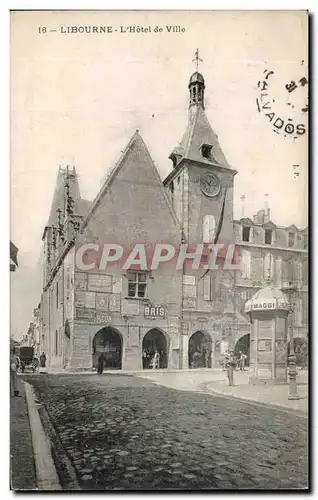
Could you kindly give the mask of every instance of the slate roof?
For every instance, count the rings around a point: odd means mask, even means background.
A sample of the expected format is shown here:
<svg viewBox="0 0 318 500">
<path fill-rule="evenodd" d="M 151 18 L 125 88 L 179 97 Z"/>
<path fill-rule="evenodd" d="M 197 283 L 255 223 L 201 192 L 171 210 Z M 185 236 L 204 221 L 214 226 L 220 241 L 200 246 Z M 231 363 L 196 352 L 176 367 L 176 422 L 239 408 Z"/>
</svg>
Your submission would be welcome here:
<svg viewBox="0 0 318 500">
<path fill-rule="evenodd" d="M 192 105 L 189 110 L 189 119 L 187 127 L 180 144 L 174 149 L 170 157 L 171 158 L 174 154 L 177 158 L 177 164 L 183 159 L 189 159 L 195 161 L 206 163 L 212 165 L 216 164 L 231 169 L 221 149 L 217 136 L 212 129 L 201 103 L 196 105 Z M 204 144 L 212 146 L 211 157 L 207 158 L 203 157 L 201 152 L 201 148 Z"/>
</svg>

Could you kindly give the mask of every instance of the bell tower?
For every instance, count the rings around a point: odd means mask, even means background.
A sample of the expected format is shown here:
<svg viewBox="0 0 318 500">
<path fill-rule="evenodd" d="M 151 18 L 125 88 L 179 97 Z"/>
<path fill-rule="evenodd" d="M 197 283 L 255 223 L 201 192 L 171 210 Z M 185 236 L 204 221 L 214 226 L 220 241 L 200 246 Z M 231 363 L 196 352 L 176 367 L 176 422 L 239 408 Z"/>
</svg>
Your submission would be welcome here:
<svg viewBox="0 0 318 500">
<path fill-rule="evenodd" d="M 189 106 L 190 110 L 193 105 L 196 106 L 201 105 L 204 110 L 204 94 L 205 84 L 203 76 L 198 72 L 198 67 L 199 61 L 203 62 L 202 61 L 199 56 L 199 50 L 198 48 L 195 54 L 195 59 L 192 61 L 196 61 L 196 71 L 192 75 L 190 79 L 188 87 L 190 94 L 190 101 Z"/>
<path fill-rule="evenodd" d="M 173 164 L 173 169 L 164 181 L 171 201 L 182 228 L 185 241 L 189 244 L 214 243 L 217 234 L 218 243 L 228 244 L 234 242 L 233 227 L 233 185 L 234 177 L 237 172 L 228 163 L 219 144 L 218 137 L 213 130 L 206 115 L 205 110 L 204 94 L 206 89 L 204 77 L 198 70 L 198 65 L 200 60 L 198 48 L 195 54 L 196 71 L 191 75 L 188 86 L 189 94 L 188 124 L 182 139 L 169 156 Z"/>
</svg>

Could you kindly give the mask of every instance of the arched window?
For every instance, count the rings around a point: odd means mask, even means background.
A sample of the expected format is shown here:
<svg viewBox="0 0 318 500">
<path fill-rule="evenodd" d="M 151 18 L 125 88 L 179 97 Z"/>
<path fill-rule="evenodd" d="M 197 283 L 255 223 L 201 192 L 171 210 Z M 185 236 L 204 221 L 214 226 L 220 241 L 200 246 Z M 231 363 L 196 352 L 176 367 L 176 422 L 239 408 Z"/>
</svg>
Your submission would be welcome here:
<svg viewBox="0 0 318 500">
<path fill-rule="evenodd" d="M 215 217 L 212 215 L 206 215 L 203 220 L 203 243 L 213 243 L 214 236 L 215 232 Z"/>
</svg>

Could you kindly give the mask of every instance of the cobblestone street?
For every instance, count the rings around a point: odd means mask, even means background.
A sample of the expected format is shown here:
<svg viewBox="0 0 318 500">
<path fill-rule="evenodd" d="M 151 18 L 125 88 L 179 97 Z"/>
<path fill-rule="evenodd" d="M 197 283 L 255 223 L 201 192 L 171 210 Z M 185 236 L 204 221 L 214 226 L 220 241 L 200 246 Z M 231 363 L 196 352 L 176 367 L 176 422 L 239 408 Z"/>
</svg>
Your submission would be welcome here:
<svg viewBox="0 0 318 500">
<path fill-rule="evenodd" d="M 27 377 L 44 403 L 65 451 L 76 471 L 81 489 L 125 489 L 129 490 L 152 489 L 273 489 L 280 488 L 287 489 L 307 487 L 307 438 L 306 419 L 292 413 L 193 392 L 179 391 L 156 385 L 147 380 L 124 375 L 62 375 L 35 376 Z M 58 470 L 63 488 L 68 483 L 62 472 Z"/>
</svg>

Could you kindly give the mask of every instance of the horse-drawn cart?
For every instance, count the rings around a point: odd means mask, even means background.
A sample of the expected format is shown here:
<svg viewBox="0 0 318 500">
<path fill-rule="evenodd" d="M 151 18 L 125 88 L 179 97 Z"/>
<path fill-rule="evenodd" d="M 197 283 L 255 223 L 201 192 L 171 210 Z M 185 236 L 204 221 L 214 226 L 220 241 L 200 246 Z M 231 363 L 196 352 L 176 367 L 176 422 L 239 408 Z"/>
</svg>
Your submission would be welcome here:
<svg viewBox="0 0 318 500">
<path fill-rule="evenodd" d="M 38 358 L 34 356 L 34 348 L 32 347 L 27 346 L 23 346 L 19 348 L 18 359 L 18 371 L 23 374 L 26 370 L 30 370 L 34 373 L 36 370 L 39 364 L 39 362 Z"/>
</svg>

